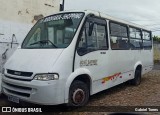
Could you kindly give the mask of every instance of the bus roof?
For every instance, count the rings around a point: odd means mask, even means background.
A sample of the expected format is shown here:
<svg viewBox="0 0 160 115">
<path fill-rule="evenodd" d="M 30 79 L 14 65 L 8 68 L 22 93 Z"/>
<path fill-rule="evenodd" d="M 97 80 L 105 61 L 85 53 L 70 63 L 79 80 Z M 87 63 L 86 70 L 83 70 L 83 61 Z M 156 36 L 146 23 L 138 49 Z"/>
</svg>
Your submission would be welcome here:
<svg viewBox="0 0 160 115">
<path fill-rule="evenodd" d="M 152 31 L 151 30 L 141 25 L 136 24 L 122 19 L 116 18 L 107 14 L 97 11 L 91 10 L 65 10 L 67 11 L 63 11 L 60 13 L 71 12 L 83 12 L 87 15 L 90 14 L 94 14 L 96 16 L 104 18 L 110 20 L 115 21 L 120 23 L 129 25 L 136 28 L 140 28 L 148 31 Z"/>
</svg>

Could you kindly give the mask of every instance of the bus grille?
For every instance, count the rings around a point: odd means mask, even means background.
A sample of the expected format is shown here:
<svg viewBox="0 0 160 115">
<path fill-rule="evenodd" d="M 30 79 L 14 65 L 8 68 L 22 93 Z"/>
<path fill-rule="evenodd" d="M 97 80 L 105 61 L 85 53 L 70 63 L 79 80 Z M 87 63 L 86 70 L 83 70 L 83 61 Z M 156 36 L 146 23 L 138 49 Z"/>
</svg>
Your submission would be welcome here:
<svg viewBox="0 0 160 115">
<path fill-rule="evenodd" d="M 19 78 L 11 77 L 7 75 L 4 76 L 10 79 L 23 81 L 32 81 L 32 79 L 25 79 Z"/>
<path fill-rule="evenodd" d="M 7 69 L 7 73 L 13 75 L 19 76 L 30 77 L 32 76 L 33 72 L 28 72 L 18 71 Z"/>
</svg>

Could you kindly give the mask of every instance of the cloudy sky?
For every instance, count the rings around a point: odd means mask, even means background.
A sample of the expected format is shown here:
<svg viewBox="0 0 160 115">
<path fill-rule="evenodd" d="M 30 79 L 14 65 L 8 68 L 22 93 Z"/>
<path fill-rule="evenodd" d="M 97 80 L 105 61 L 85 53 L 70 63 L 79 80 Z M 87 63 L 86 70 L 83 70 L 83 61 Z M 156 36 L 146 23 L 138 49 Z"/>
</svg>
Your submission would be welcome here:
<svg viewBox="0 0 160 115">
<path fill-rule="evenodd" d="M 153 34 L 156 35 L 160 36 L 160 0 L 65 0 L 65 10 L 76 9 L 88 9 L 97 10 L 103 12 L 112 16 L 126 20 L 131 22 L 145 26 L 153 31 Z"/>
</svg>

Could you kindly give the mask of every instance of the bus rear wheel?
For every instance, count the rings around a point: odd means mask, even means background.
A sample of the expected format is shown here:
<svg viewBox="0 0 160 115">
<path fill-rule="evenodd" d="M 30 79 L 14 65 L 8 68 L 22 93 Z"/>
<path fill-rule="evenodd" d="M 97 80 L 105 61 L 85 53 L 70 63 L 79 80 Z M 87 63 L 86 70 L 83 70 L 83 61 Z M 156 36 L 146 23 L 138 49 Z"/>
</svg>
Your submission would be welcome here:
<svg viewBox="0 0 160 115">
<path fill-rule="evenodd" d="M 84 82 L 76 80 L 77 81 L 74 81 L 71 85 L 69 92 L 69 101 L 68 106 L 78 106 L 76 107 L 81 106 L 82 106 L 86 105 L 89 99 L 89 89 L 87 85 L 87 84 L 84 83 Z"/>
<path fill-rule="evenodd" d="M 131 84 L 136 86 L 140 85 L 141 81 L 141 69 L 136 69 L 134 79 L 131 80 Z"/>
</svg>

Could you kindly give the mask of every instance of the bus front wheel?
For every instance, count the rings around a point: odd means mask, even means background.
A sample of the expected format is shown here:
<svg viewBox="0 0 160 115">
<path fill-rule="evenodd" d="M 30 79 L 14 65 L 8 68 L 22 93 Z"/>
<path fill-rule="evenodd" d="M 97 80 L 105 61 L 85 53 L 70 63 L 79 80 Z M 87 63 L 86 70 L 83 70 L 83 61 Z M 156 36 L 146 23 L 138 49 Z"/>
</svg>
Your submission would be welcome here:
<svg viewBox="0 0 160 115">
<path fill-rule="evenodd" d="M 82 106 L 86 105 L 89 99 L 89 89 L 86 83 L 85 83 L 81 81 L 75 80 L 77 81 L 74 81 L 71 85 L 69 92 L 69 103 L 66 105 L 71 106 Z"/>
</svg>

